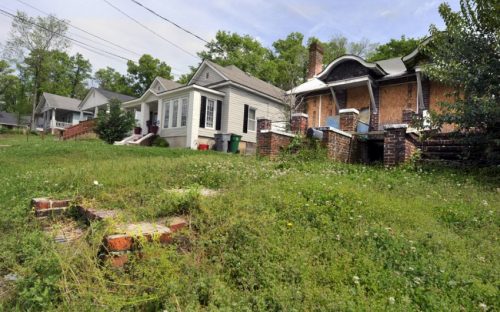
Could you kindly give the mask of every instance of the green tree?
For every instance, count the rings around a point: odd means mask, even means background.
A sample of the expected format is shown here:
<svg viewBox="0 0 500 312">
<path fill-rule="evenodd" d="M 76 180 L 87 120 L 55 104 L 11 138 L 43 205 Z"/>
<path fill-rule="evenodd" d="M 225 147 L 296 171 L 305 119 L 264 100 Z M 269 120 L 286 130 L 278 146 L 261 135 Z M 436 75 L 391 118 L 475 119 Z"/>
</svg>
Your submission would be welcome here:
<svg viewBox="0 0 500 312">
<path fill-rule="evenodd" d="M 377 43 L 371 43 L 367 38 L 363 38 L 359 41 L 354 41 L 350 42 L 345 36 L 339 35 L 334 35 L 331 39 L 325 42 L 322 42 L 318 39 L 314 37 L 309 38 L 308 45 L 315 41 L 320 42 L 324 49 L 323 63 L 328 64 L 337 58 L 343 55 L 350 54 L 356 55 L 365 58 L 369 57 L 371 55 L 378 45 Z"/>
<path fill-rule="evenodd" d="M 134 95 L 132 88 L 126 76 L 121 74 L 114 69 L 110 67 L 105 67 L 107 68 L 100 69 L 96 72 L 94 76 L 95 80 L 97 80 L 99 87 L 107 90 L 124 94 L 130 95 Z"/>
<path fill-rule="evenodd" d="M 128 132 L 132 130 L 135 124 L 135 120 L 132 112 L 125 111 L 121 110 L 121 102 L 115 99 L 112 99 L 109 104 L 109 113 L 103 111 L 98 114 L 96 129 L 96 132 L 100 138 L 110 144 L 112 144 L 116 141 L 120 141 L 125 137 Z"/>
<path fill-rule="evenodd" d="M 207 50 L 198 53 L 201 59 L 207 59 L 223 66 L 234 65 L 246 72 L 265 81 L 272 82 L 275 76 L 273 64 L 273 56 L 272 51 L 262 46 L 260 42 L 248 35 L 242 35 L 225 31 L 218 31 L 215 39 L 206 45 Z"/>
<path fill-rule="evenodd" d="M 154 58 L 151 55 L 143 54 L 137 63 L 130 61 L 127 63 L 127 67 L 128 77 L 132 86 L 133 93 L 138 97 L 142 95 L 150 86 L 156 77 L 162 77 L 168 79 L 173 79 L 171 72 L 171 67 L 158 59 Z"/>
<path fill-rule="evenodd" d="M 28 72 L 31 76 L 28 80 L 31 84 L 32 121 L 32 125 L 35 125 L 34 119 L 35 109 L 42 91 L 40 88 L 44 74 L 42 72 L 45 60 L 49 51 L 54 50 L 65 50 L 69 45 L 69 40 L 64 37 L 68 27 L 66 22 L 51 15 L 44 17 L 30 17 L 25 13 L 18 11 L 16 17 L 12 22 L 10 36 L 6 44 L 4 53 L 8 57 L 14 60 L 19 64 L 25 63 L 31 67 Z M 25 54 L 30 54 L 30 62 L 25 62 Z"/>
<path fill-rule="evenodd" d="M 79 53 L 78 53 L 70 58 L 70 63 L 72 67 L 69 73 L 69 78 L 71 89 L 70 93 L 70 97 L 75 98 L 83 99 L 88 91 L 87 87 L 86 82 L 91 78 L 92 66 L 89 60 L 83 58 L 83 56 Z"/>
<path fill-rule="evenodd" d="M 0 60 L 0 111 L 17 112 L 17 99 L 21 82 L 19 78 L 14 74 L 14 69 L 11 68 L 8 62 L 4 60 Z"/>
<path fill-rule="evenodd" d="M 455 92 L 455 100 L 451 102 L 441 103 L 444 109 L 436 115 L 437 124 L 452 123 L 457 125 L 463 130 L 474 130 L 496 139 L 500 138 L 500 8 L 498 1 L 482 0 L 460 0 L 461 8 L 457 13 L 453 11 L 447 3 L 440 5 L 439 12 L 446 25 L 446 31 L 440 31 L 434 24 L 429 28 L 432 39 L 424 48 L 424 52 L 430 57 L 431 62 L 424 67 L 424 71 L 432 79 L 457 88 L 460 92 Z"/>
<path fill-rule="evenodd" d="M 274 51 L 275 56 L 273 60 L 276 72 L 275 77 L 273 80 L 274 84 L 283 89 L 288 90 L 302 83 L 305 79 L 307 70 L 308 54 L 308 50 L 303 44 L 304 38 L 303 34 L 296 32 L 290 34 L 284 39 L 279 39 L 273 43 Z"/>
<path fill-rule="evenodd" d="M 400 39 L 392 39 L 387 43 L 378 46 L 368 59 L 371 62 L 398 57 L 402 57 L 409 54 L 416 49 L 421 41 L 421 39 L 417 38 L 406 38 L 403 34 Z"/>
</svg>

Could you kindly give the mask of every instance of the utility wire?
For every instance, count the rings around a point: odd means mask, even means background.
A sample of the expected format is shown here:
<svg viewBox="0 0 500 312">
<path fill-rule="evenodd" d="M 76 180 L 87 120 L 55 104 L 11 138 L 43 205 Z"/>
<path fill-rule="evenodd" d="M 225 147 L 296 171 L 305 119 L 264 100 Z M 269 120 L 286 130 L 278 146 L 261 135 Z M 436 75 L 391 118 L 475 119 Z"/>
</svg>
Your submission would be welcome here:
<svg viewBox="0 0 500 312">
<path fill-rule="evenodd" d="M 58 18 L 54 16 L 57 20 L 64 23 L 69 26 L 81 31 L 93 37 L 101 40 L 121 49 L 131 53 L 137 56 L 140 56 L 140 54 L 136 52 L 125 47 L 119 45 L 111 41 L 94 34 L 86 30 L 74 25 L 63 19 L 58 19 Z M 43 11 L 44 10 L 39 9 L 32 5 L 21 0 L 15 0 L 41 13 L 47 15 L 52 15 L 48 13 Z"/>
<path fill-rule="evenodd" d="M 107 0 L 102 0 L 105 2 L 110 6 L 133 21 L 150 32 L 154 34 L 158 37 L 172 45 L 181 50 L 187 54 L 197 59 L 201 59 L 199 57 L 186 50 L 185 49 L 166 38 L 147 26 L 141 23 L 141 22 L 129 15 L 119 8 L 111 3 Z"/>
<path fill-rule="evenodd" d="M 41 29 L 49 32 L 53 34 L 67 39 L 71 41 L 77 45 L 85 49 L 98 54 L 105 56 L 110 56 L 121 59 L 121 60 L 130 61 L 130 59 L 114 53 L 98 48 L 94 47 L 83 42 L 67 36 L 63 34 L 55 32 L 51 30 L 37 24 L 31 21 L 11 13 L 0 8 L 0 13 L 12 18 L 13 19 L 18 19 L 25 23 L 30 24 Z"/>
<path fill-rule="evenodd" d="M 151 13 L 160 18 L 180 29 L 187 33 L 204 42 L 207 44 L 211 43 L 198 35 L 183 27 L 165 17 L 161 15 L 155 11 L 147 7 L 140 2 L 135 0 L 130 0 L 134 3 L 140 6 Z"/>
</svg>

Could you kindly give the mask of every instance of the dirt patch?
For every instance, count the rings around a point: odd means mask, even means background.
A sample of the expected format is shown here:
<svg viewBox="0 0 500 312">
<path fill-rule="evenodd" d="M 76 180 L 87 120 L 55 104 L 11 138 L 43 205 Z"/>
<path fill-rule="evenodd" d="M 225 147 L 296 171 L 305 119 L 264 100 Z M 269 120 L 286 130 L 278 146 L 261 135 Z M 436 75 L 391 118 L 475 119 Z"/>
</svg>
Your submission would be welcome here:
<svg viewBox="0 0 500 312">
<path fill-rule="evenodd" d="M 68 243 L 74 241 L 78 239 L 84 235 L 84 228 L 77 222 L 73 220 L 69 219 L 62 219 L 56 222 L 48 224 L 43 224 L 42 226 L 45 233 L 51 237 L 53 237 L 54 241 L 58 243 Z"/>
</svg>

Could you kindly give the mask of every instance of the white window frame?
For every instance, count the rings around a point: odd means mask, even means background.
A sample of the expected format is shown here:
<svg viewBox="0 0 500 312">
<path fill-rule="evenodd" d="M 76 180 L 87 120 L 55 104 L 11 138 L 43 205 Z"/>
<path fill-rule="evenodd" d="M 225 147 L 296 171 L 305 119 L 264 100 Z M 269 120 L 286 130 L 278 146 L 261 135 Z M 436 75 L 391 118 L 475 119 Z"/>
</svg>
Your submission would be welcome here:
<svg viewBox="0 0 500 312">
<path fill-rule="evenodd" d="M 181 97 L 165 100 L 163 100 L 164 105 L 163 120 L 164 121 L 163 128 L 176 129 L 182 128 L 187 126 L 187 122 L 189 107 L 189 96 L 183 96 Z M 185 113 L 185 123 L 186 124 L 182 125 L 182 120 L 183 108 L 182 110 L 184 104 L 186 104 Z M 174 106 L 177 102 L 177 113 L 174 117 Z M 165 118 L 168 112 L 169 116 L 168 117 L 168 124 L 165 123 Z M 175 122 L 173 121 L 175 117 Z"/>
<path fill-rule="evenodd" d="M 247 127 L 247 131 L 250 132 L 256 132 L 257 124 L 257 109 L 253 107 L 249 106 L 248 110 Z M 254 119 L 250 119 L 250 111 L 252 111 L 252 109 L 255 113 L 254 114 Z M 250 125 L 253 124 L 253 130 L 250 129 Z"/>
<path fill-rule="evenodd" d="M 181 104 L 180 115 L 180 127 L 186 127 L 187 125 L 188 114 L 189 106 L 189 102 L 188 97 L 185 97 L 180 99 Z"/>
<path fill-rule="evenodd" d="M 170 100 L 163 100 L 164 109 L 163 118 L 163 128 L 165 129 L 170 128 L 171 119 L 170 112 L 171 112 L 170 107 Z M 167 115 L 168 113 L 168 119 L 166 119 Z"/>
<path fill-rule="evenodd" d="M 172 128 L 178 128 L 179 122 L 179 99 L 174 99 L 172 102 Z M 174 124 L 175 122 L 175 126 Z"/>
<path fill-rule="evenodd" d="M 212 98 L 207 98 L 207 100 L 205 112 L 205 128 L 208 129 L 215 129 L 216 124 L 217 108 L 217 100 Z M 213 102 L 212 124 L 212 126 L 208 126 L 209 108 L 209 102 Z"/>
</svg>

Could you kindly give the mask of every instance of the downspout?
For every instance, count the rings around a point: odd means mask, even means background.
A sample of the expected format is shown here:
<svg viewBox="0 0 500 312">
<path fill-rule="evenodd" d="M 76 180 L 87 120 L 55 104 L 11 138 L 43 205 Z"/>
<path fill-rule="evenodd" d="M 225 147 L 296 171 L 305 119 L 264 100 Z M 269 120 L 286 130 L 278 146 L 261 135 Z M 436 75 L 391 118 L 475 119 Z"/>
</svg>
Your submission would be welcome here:
<svg viewBox="0 0 500 312">
<path fill-rule="evenodd" d="M 322 104 L 322 95 L 320 95 L 319 107 L 318 118 L 318 127 L 322 126 L 321 125 L 321 120 Z"/>
<path fill-rule="evenodd" d="M 417 87 L 417 102 L 416 113 L 419 114 L 420 114 L 420 106 L 423 105 L 423 93 L 422 82 L 419 68 L 416 69 Z"/>
</svg>

